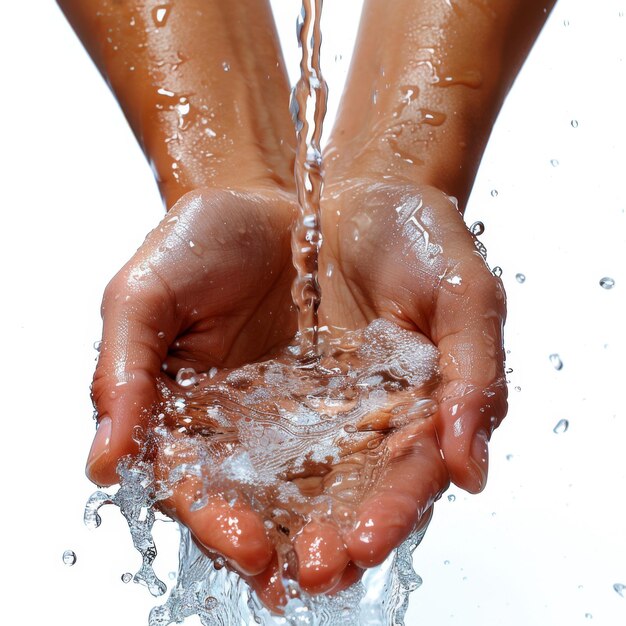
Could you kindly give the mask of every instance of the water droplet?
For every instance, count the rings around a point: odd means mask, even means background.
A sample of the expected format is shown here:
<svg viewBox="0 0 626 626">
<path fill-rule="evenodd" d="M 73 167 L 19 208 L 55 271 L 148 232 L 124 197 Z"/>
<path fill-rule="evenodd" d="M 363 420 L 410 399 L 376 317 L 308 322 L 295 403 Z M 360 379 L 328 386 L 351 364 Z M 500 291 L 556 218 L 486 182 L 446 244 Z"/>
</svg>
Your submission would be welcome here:
<svg viewBox="0 0 626 626">
<path fill-rule="evenodd" d="M 600 286 L 604 289 L 609 290 L 613 288 L 615 284 L 615 282 L 613 278 L 606 276 L 602 278 L 601 278 L 599 282 Z"/>
<path fill-rule="evenodd" d="M 72 550 L 66 550 L 63 552 L 62 559 L 64 564 L 68 566 L 72 566 L 76 563 L 77 557 L 74 551 Z"/>
<path fill-rule="evenodd" d="M 492 274 L 497 277 L 501 277 L 502 275 L 502 268 L 499 266 L 495 266 L 492 271 Z"/>
<path fill-rule="evenodd" d="M 228 62 L 224 61 L 222 64 L 223 71 L 225 72 L 229 72 L 230 70 L 230 65 Z"/>
<path fill-rule="evenodd" d="M 521 284 L 523 284 L 526 280 L 526 276 L 522 273 L 517 273 L 515 277 L 517 282 Z"/>
<path fill-rule="evenodd" d="M 432 126 L 441 126 L 445 121 L 447 116 L 443 113 L 435 111 L 423 109 L 420 112 L 422 116 L 420 122 Z"/>
<path fill-rule="evenodd" d="M 100 352 L 102 341 L 95 341 L 93 344 L 93 349 L 97 351 L 98 352 Z"/>
<path fill-rule="evenodd" d="M 152 18 L 154 23 L 157 28 L 165 26 L 166 23 L 169 16 L 171 6 L 167 4 L 165 5 L 158 5 L 152 9 Z"/>
<path fill-rule="evenodd" d="M 569 20 L 565 19 L 563 22 L 563 25 L 566 27 L 568 27 L 570 24 Z"/>
<path fill-rule="evenodd" d="M 197 256 L 202 256 L 204 249 L 202 246 L 195 242 L 191 240 L 189 242 L 189 246 L 194 254 Z"/>
<path fill-rule="evenodd" d="M 561 370 L 563 367 L 563 363 L 559 355 L 555 353 L 549 356 L 550 361 L 553 366 L 556 370 Z"/>
<path fill-rule="evenodd" d="M 445 561 L 444 559 L 444 565 L 449 565 L 450 563 L 450 561 L 446 559 Z"/>
<path fill-rule="evenodd" d="M 453 494 L 449 494 L 447 498 L 449 502 L 454 502 L 456 500 L 456 496 Z"/>
<path fill-rule="evenodd" d="M 588 619 L 592 619 L 593 617 L 594 616 L 590 613 L 585 613 L 585 618 Z"/>
<path fill-rule="evenodd" d="M 165 337 L 165 333 L 163 331 L 159 331 L 157 334 L 157 337 L 160 339 L 164 339 Z"/>
<path fill-rule="evenodd" d="M 462 294 L 466 292 L 468 284 L 464 283 L 461 276 L 456 275 L 452 275 L 447 277 L 441 284 L 448 290 L 454 293 Z"/>
<path fill-rule="evenodd" d="M 336 62 L 341 61 L 343 57 L 342 54 L 336 54 L 334 57 L 334 61 Z"/>
<path fill-rule="evenodd" d="M 216 570 L 220 570 L 226 565 L 224 557 L 219 556 L 214 559 L 213 564 L 213 565 Z"/>
<path fill-rule="evenodd" d="M 191 386 L 197 383 L 197 375 L 196 371 L 192 368 L 181 368 L 176 375 L 176 382 L 182 387 L 186 388 Z"/>
<path fill-rule="evenodd" d="M 487 258 L 487 250 L 483 243 L 476 239 L 474 243 L 475 243 L 475 247 L 481 256 L 486 260 Z"/>
<path fill-rule="evenodd" d="M 576 119 L 572 119 L 570 123 L 573 128 L 578 128 L 579 124 L 579 123 Z"/>
<path fill-rule="evenodd" d="M 514 455 L 509 453 L 509 454 L 505 455 L 507 456 L 505 457 L 507 461 L 511 461 L 514 457 Z"/>
<path fill-rule="evenodd" d="M 171 580 L 175 580 L 177 576 L 177 575 L 175 571 L 170 571 L 168 574 L 168 578 Z"/>
<path fill-rule="evenodd" d="M 141 444 L 143 443 L 145 438 L 144 429 L 139 425 L 135 425 L 133 428 L 132 432 L 131 437 L 136 443 Z"/>
<path fill-rule="evenodd" d="M 133 575 L 129 572 L 127 572 L 121 575 L 121 581 L 126 584 L 130 582 L 133 578 Z"/>
<path fill-rule="evenodd" d="M 562 419 L 557 422 L 558 423 L 554 426 L 553 431 L 555 434 L 560 434 L 564 433 L 568 430 L 569 426 L 569 421 L 566 419 Z"/>
<path fill-rule="evenodd" d="M 379 438 L 374 438 L 367 442 L 367 447 L 369 450 L 373 450 L 379 447 L 382 442 L 383 441 Z"/>
<path fill-rule="evenodd" d="M 204 606 L 206 610 L 210 611 L 214 609 L 218 606 L 218 600 L 213 596 L 208 596 L 205 600 Z"/>
<path fill-rule="evenodd" d="M 490 193 L 491 196 L 495 198 L 496 197 L 497 197 L 499 192 L 498 191 L 497 189 L 492 189 Z"/>
<path fill-rule="evenodd" d="M 616 593 L 622 597 L 626 597 L 624 593 L 626 589 L 626 585 L 620 583 L 616 583 L 613 585 L 613 589 L 614 589 Z"/>
<path fill-rule="evenodd" d="M 191 106 L 189 101 L 187 97 L 183 96 L 179 98 L 178 103 L 174 105 L 174 109 L 178 115 L 178 128 L 182 130 L 186 130 L 189 126 L 190 123 L 188 119 L 186 119 L 189 114 L 191 110 Z"/>
<path fill-rule="evenodd" d="M 559 165 L 559 161 L 556 159 L 552 159 L 550 162 L 550 163 L 553 167 L 557 167 Z"/>
<path fill-rule="evenodd" d="M 485 229 L 483 222 L 479 221 L 475 221 L 470 227 L 470 232 L 476 236 L 479 236 L 483 234 Z"/>
<path fill-rule="evenodd" d="M 516 392 L 520 392 L 521 390 L 521 386 L 515 386 L 514 389 Z"/>
</svg>

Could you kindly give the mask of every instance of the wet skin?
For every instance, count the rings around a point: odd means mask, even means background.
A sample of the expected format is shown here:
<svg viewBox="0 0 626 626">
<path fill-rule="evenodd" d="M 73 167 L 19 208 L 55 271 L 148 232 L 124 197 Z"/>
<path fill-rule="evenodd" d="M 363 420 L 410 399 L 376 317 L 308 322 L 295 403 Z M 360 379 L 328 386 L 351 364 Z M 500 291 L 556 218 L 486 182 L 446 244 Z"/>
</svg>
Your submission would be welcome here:
<svg viewBox="0 0 626 626">
<path fill-rule="evenodd" d="M 331 188 L 322 208 L 326 241 L 321 266 L 323 295 L 321 321 L 337 328 L 358 328 L 382 316 L 425 336 L 440 349 L 442 382 L 435 392 L 441 408 L 433 420 L 419 421 L 395 432 L 384 443 L 393 457 L 370 492 L 359 501 L 352 527 L 348 531 L 340 519 L 310 522 L 294 539 L 301 585 L 312 592 L 326 591 L 353 579 L 359 568 L 379 564 L 427 515 L 433 502 L 446 489 L 450 476 L 468 491 L 480 491 L 486 478 L 486 441 L 506 410 L 506 388 L 503 383 L 501 333 L 505 300 L 500 281 L 490 274 L 454 204 L 441 191 L 405 185 L 380 185 L 365 181 L 342 190 Z M 173 208 L 107 288 L 103 303 L 104 334 L 92 393 L 102 415 L 115 416 L 109 447 L 89 462 L 89 476 L 100 485 L 115 482 L 115 461 L 125 454 L 138 452 L 132 434 L 136 424 L 144 424 L 157 397 L 155 385 L 165 363 L 167 373 L 189 366 L 201 371 L 214 366 L 231 367 L 257 360 L 293 335 L 296 321 L 289 293 L 293 274 L 290 258 L 289 228 L 294 206 L 283 192 L 239 193 L 208 190 L 187 194 Z M 199 489 L 193 477 L 178 485 L 166 509 L 191 529 L 198 542 L 210 552 L 224 555 L 272 605 L 284 596 L 275 569 L 274 550 L 261 516 L 240 502 L 232 508 L 218 492 L 198 511 L 190 510 Z M 411 221 L 412 216 L 428 229 L 430 246 L 442 251 L 424 258 L 425 236 Z M 400 213 L 395 209 L 421 198 L 420 210 Z M 354 223 L 361 224 L 359 240 L 354 242 Z M 330 279 L 326 275 L 331 262 L 334 268 Z M 363 214 L 370 219 L 364 228 Z"/>
<path fill-rule="evenodd" d="M 417 526 L 428 521 L 433 502 L 451 481 L 473 493 L 483 488 L 487 469 L 486 441 L 506 412 L 501 333 L 505 308 L 502 284 L 490 274 L 449 194 L 464 206 L 485 144 L 503 98 L 546 15 L 544 3 L 465 0 L 449 6 L 440 1 L 398 2 L 397 12 L 384 11 L 384 3 L 370 0 L 366 5 L 347 90 L 330 143 L 322 216 L 325 243 L 321 257 L 322 323 L 354 329 L 382 316 L 423 335 L 440 350 L 441 384 L 436 394 L 441 408 L 433 418 L 397 431 L 384 442 L 394 458 L 373 490 L 359 503 L 354 526 L 348 531 L 338 520 L 313 521 L 294 538 L 301 586 L 315 592 L 339 589 L 357 578 L 362 568 L 377 564 Z M 267 4 L 254 0 L 230 4 L 185 0 L 161 27 L 150 22 L 156 2 L 117 3 L 112 0 L 59 2 L 110 84 L 151 163 L 170 212 L 108 286 L 103 301 L 103 340 L 92 392 L 101 423 L 88 460 L 88 476 L 99 485 L 117 482 L 116 465 L 121 456 L 138 452 L 133 436 L 136 425 L 145 425 L 156 399 L 156 379 L 182 368 L 232 367 L 260 359 L 293 336 L 297 324 L 289 290 L 293 278 L 289 233 L 295 210 L 291 180 L 293 133 L 287 110 L 288 84 Z M 284 594 L 276 575 L 275 548 L 259 517 L 243 504 L 230 506 L 217 494 L 203 510 L 190 511 L 197 484 L 181 484 L 167 505 L 210 553 L 221 553 L 248 578 L 268 605 L 278 609 Z M 181 108 L 165 104 L 154 95 L 167 86 L 204 112 L 219 112 L 208 134 L 199 115 L 187 128 L 181 128 Z M 433 67 L 442 75 L 464 79 L 434 83 L 428 72 Z M 364 106 L 374 87 L 383 95 L 375 106 Z M 422 109 L 444 114 L 442 124 L 433 123 Z M 405 59 L 419 59 L 426 50 L 428 63 L 405 64 Z M 182 65 L 169 58 L 177 50 L 187 60 Z M 228 73 L 221 68 L 225 55 L 233 58 Z M 414 85 L 415 99 L 407 101 L 407 84 Z"/>
</svg>

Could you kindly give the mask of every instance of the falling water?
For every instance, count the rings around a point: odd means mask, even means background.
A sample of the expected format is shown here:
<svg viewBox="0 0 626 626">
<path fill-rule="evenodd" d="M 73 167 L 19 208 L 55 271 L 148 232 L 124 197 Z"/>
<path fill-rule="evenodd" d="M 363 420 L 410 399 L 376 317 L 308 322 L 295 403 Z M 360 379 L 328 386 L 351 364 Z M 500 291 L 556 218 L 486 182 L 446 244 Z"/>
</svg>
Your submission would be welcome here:
<svg viewBox="0 0 626 626">
<path fill-rule="evenodd" d="M 301 357 L 305 359 L 317 355 L 317 311 L 322 297 L 317 275 L 319 250 L 322 240 L 320 217 L 320 200 L 323 184 L 321 169 L 322 164 L 321 139 L 327 100 L 327 85 L 322 75 L 320 65 L 321 31 L 320 20 L 323 0 L 304 0 L 298 23 L 298 42 L 302 52 L 300 67 L 300 77 L 292 92 L 291 109 L 296 129 L 297 141 L 294 176 L 300 213 L 292 228 L 292 257 L 297 273 L 292 289 L 292 298 L 298 310 L 298 323 L 301 345 Z"/>
</svg>

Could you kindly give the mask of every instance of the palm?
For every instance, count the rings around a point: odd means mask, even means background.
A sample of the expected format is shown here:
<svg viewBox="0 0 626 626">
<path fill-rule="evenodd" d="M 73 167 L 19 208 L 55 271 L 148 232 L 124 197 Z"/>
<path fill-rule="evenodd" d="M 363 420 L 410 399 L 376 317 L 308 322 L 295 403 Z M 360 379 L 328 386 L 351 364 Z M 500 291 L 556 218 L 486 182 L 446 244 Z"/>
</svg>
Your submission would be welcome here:
<svg viewBox="0 0 626 626">
<path fill-rule="evenodd" d="M 475 251 L 474 246 L 461 217 L 447 196 L 435 189 L 421 189 L 415 186 L 383 185 L 364 181 L 329 193 L 323 207 L 325 237 L 320 272 L 324 295 L 321 316 L 330 325 L 357 327 L 382 316 L 430 336 L 430 322 L 437 291 L 446 272 L 451 271 L 462 256 Z"/>
<path fill-rule="evenodd" d="M 479 491 L 484 486 L 486 467 L 486 441 L 506 412 L 506 389 L 503 369 L 502 326 L 505 315 L 505 298 L 501 283 L 488 269 L 453 200 L 437 189 L 406 183 L 385 184 L 369 180 L 355 182 L 328 190 L 323 208 L 323 225 L 325 244 L 321 260 L 321 279 L 324 296 L 321 313 L 322 321 L 330 326 L 353 328 L 364 325 L 377 317 L 386 317 L 406 328 L 420 332 L 440 350 L 440 382 L 436 395 L 441 407 L 436 417 L 437 434 L 452 480 L 469 491 Z"/>
<path fill-rule="evenodd" d="M 158 401 L 156 382 L 162 371 L 174 377 L 181 368 L 206 370 L 214 366 L 235 366 L 258 359 L 275 346 L 287 340 L 295 331 L 295 316 L 291 305 L 290 290 L 293 272 L 290 258 L 290 228 L 293 212 L 290 196 L 278 191 L 239 193 L 205 190 L 185 195 L 150 234 L 134 256 L 110 282 L 103 300 L 103 342 L 91 392 L 99 415 L 112 417 L 113 432 L 106 452 L 89 462 L 88 473 L 97 484 L 117 483 L 116 464 L 123 455 L 138 451 L 133 433 L 137 426 L 145 424 L 151 407 Z"/>
<path fill-rule="evenodd" d="M 258 359 L 274 347 L 294 335 L 295 319 L 290 294 L 293 270 L 290 258 L 289 230 L 292 216 L 290 198 L 277 193 L 252 195 L 208 192 L 202 192 L 178 204 L 146 242 L 140 263 L 147 262 L 164 283 L 171 305 L 163 320 L 163 330 L 169 345 L 166 363 L 171 374 L 181 367 L 194 367 L 202 371 L 214 366 L 235 366 Z M 169 248 L 165 254 L 159 252 L 162 247 Z"/>
</svg>

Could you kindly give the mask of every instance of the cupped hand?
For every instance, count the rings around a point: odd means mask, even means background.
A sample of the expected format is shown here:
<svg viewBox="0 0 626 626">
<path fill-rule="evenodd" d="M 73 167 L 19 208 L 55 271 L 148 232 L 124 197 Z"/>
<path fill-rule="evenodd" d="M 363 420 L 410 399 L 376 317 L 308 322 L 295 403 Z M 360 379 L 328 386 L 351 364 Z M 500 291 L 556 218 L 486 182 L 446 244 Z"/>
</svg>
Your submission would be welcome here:
<svg viewBox="0 0 626 626">
<path fill-rule="evenodd" d="M 505 315 L 505 296 L 501 281 L 490 272 L 453 199 L 438 190 L 401 181 L 394 184 L 355 179 L 326 188 L 322 207 L 323 243 L 320 264 L 320 281 L 323 293 L 319 323 L 328 325 L 331 334 L 364 326 L 376 318 L 384 317 L 432 342 L 439 349 L 439 382 L 434 394 L 439 406 L 432 418 L 420 420 L 394 432 L 383 444 L 389 449 L 388 461 L 381 467 L 382 475 L 357 507 L 355 524 L 349 532 L 341 531 L 339 522 L 325 529 L 330 557 L 319 557 L 319 533 L 307 532 L 296 543 L 301 565 L 300 577 L 321 589 L 336 579 L 349 561 L 365 568 L 380 563 L 418 525 L 427 524 L 433 503 L 447 487 L 450 479 L 473 494 L 485 486 L 488 462 L 487 441 L 507 412 L 502 331 Z"/>
<path fill-rule="evenodd" d="M 248 192 L 202 190 L 184 195 L 149 235 L 135 254 L 107 286 L 102 303 L 103 335 L 92 390 L 99 426 L 87 464 L 87 474 L 96 484 L 109 485 L 117 482 L 116 466 L 121 456 L 138 452 L 137 431 L 145 425 L 157 398 L 157 378 L 164 372 L 174 377 L 181 367 L 204 371 L 212 367 L 230 367 L 257 360 L 277 345 L 289 340 L 295 332 L 296 321 L 290 294 L 293 273 L 290 245 L 290 227 L 294 213 L 291 196 L 276 190 Z"/>
</svg>

